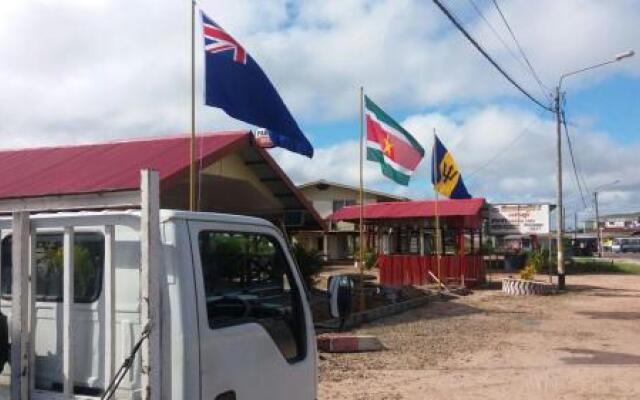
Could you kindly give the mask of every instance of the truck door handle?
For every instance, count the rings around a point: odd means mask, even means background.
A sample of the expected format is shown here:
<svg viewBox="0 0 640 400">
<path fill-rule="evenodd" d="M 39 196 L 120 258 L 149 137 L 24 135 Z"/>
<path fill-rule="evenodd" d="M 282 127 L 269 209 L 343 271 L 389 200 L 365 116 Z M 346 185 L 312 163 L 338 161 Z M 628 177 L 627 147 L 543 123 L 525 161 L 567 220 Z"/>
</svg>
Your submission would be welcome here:
<svg viewBox="0 0 640 400">
<path fill-rule="evenodd" d="M 216 396 L 215 400 L 236 400 L 236 396 L 235 391 L 231 390 L 224 392 Z"/>
</svg>

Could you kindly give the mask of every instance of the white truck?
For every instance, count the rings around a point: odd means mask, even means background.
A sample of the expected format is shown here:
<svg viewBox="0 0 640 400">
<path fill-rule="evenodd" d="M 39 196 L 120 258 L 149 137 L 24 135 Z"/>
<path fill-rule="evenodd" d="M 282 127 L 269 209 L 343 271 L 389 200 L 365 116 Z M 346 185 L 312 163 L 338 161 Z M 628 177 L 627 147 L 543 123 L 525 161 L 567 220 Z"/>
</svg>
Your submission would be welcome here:
<svg viewBox="0 0 640 400">
<path fill-rule="evenodd" d="M 158 177 L 154 171 L 142 171 L 139 198 L 119 199 L 114 195 L 104 204 L 82 204 L 72 199 L 53 203 L 30 201 L 0 220 L 0 310 L 8 318 L 11 357 L 0 380 L 0 398 L 23 399 L 238 399 L 316 399 L 317 361 L 314 326 L 303 282 L 281 231 L 267 221 L 249 217 L 158 209 Z M 335 290 L 332 301 L 336 304 L 340 291 Z"/>
</svg>

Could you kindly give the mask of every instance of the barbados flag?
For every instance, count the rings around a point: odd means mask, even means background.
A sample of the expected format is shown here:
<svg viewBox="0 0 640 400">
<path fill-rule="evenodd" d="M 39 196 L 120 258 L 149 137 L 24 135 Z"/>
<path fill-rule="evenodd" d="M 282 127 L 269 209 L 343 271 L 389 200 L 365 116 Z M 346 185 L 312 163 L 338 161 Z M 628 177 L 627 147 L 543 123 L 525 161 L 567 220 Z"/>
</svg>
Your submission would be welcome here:
<svg viewBox="0 0 640 400">
<path fill-rule="evenodd" d="M 432 182 L 436 191 L 452 199 L 467 199 L 472 197 L 468 192 L 457 165 L 450 152 L 444 146 L 437 136 L 434 135 L 434 146 L 432 154 Z"/>
<path fill-rule="evenodd" d="M 384 176 L 401 185 L 408 185 L 412 174 L 424 156 L 425 151 L 415 138 L 368 97 L 364 95 L 364 110 L 366 122 L 367 143 L 367 160 L 379 163 Z"/>
</svg>

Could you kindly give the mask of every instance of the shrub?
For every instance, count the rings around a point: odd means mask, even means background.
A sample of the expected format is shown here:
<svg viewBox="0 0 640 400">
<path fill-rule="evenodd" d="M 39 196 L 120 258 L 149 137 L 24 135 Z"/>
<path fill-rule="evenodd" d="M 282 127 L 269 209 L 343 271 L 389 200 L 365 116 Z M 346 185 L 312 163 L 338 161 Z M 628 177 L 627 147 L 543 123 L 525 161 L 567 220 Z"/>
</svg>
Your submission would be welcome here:
<svg viewBox="0 0 640 400">
<path fill-rule="evenodd" d="M 520 271 L 520 278 L 524 280 L 533 280 L 535 276 L 536 272 L 536 268 L 534 264 L 530 263 Z"/>
<path fill-rule="evenodd" d="M 487 255 L 494 255 L 499 253 L 499 251 L 494 247 L 492 242 L 488 241 L 487 241 L 483 243 L 482 242 L 481 248 L 482 254 Z"/>
<path fill-rule="evenodd" d="M 297 243 L 293 245 L 292 250 L 293 255 L 296 261 L 305 284 L 310 290 L 313 286 L 318 274 L 321 270 L 323 261 L 322 256 L 319 251 L 309 250 L 305 249 L 301 244 Z"/>
<path fill-rule="evenodd" d="M 374 251 L 368 250 L 364 252 L 364 268 L 367 270 L 371 269 L 375 264 L 377 260 L 377 255 Z"/>
<path fill-rule="evenodd" d="M 527 254 L 527 265 L 532 265 L 535 272 L 539 273 L 545 270 L 549 265 L 549 249 L 540 249 L 531 252 Z"/>
<path fill-rule="evenodd" d="M 377 260 L 377 255 L 375 251 L 365 247 L 363 256 L 364 260 L 364 269 L 368 270 L 372 268 L 375 264 Z M 353 252 L 353 260 L 358 263 L 360 259 L 359 247 L 360 246 L 356 245 Z"/>
</svg>

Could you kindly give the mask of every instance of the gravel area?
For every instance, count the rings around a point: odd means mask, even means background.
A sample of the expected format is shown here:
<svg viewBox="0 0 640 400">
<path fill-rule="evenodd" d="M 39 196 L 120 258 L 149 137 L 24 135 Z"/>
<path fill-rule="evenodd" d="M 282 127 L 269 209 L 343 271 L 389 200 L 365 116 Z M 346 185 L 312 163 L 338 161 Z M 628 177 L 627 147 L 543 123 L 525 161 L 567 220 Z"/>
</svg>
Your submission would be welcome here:
<svg viewBox="0 0 640 400">
<path fill-rule="evenodd" d="M 640 341 L 636 340 L 640 317 L 640 275 L 583 275 L 567 277 L 572 290 L 565 294 L 543 297 L 512 297 L 495 290 L 477 290 L 471 295 L 447 301 L 438 301 L 393 317 L 383 319 L 356 330 L 356 333 L 376 335 L 388 349 L 382 352 L 353 354 L 321 354 L 319 399 L 499 399 L 503 398 L 534 399 L 623 399 L 640 398 Z"/>
</svg>

